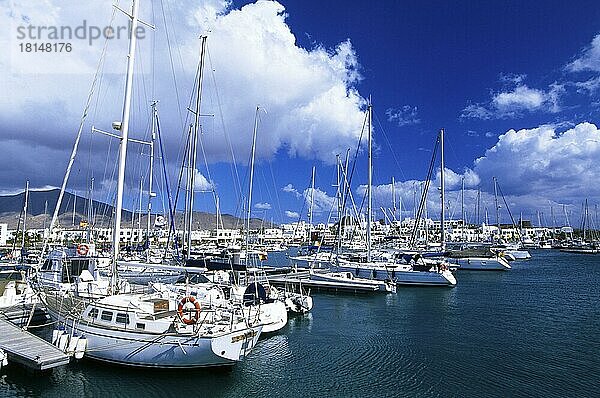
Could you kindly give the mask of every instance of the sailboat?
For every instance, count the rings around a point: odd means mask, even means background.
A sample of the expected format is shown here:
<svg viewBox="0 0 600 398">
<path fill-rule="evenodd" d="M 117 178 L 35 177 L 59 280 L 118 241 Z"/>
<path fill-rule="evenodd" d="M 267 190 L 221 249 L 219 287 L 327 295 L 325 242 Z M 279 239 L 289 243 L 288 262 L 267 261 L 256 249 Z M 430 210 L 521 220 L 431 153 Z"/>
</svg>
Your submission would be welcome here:
<svg viewBox="0 0 600 398">
<path fill-rule="evenodd" d="M 22 211 L 22 220 L 21 243 L 18 257 L 16 254 L 17 233 L 13 241 L 12 257 L 10 262 L 0 264 L 0 319 L 7 320 L 19 326 L 26 326 L 42 323 L 48 318 L 35 292 L 27 281 L 27 272 L 30 268 L 26 264 L 25 250 L 26 224 L 29 190 L 29 182 L 27 180 L 24 195 L 24 203 Z M 21 219 L 20 217 L 17 232 L 21 229 Z"/>
<path fill-rule="evenodd" d="M 129 366 L 164 368 L 187 368 L 213 366 L 229 366 L 246 357 L 256 343 L 262 330 L 262 325 L 249 326 L 246 317 L 239 307 L 202 306 L 193 294 L 177 297 L 162 292 L 146 293 L 135 293 L 123 292 L 118 280 L 117 269 L 121 224 L 121 218 L 133 80 L 134 61 L 136 53 L 136 31 L 138 24 L 139 0 L 133 0 L 130 13 L 123 11 L 131 21 L 125 92 L 122 114 L 122 121 L 113 123 L 114 129 L 120 133 L 120 140 L 116 204 L 110 276 L 107 295 L 98 297 L 76 289 L 59 289 L 47 287 L 41 289 L 41 296 L 50 314 L 61 327 L 53 332 L 53 342 L 63 347 L 75 347 L 74 351 L 92 359 Z M 78 275 L 73 277 L 75 282 L 84 280 L 93 285 L 93 277 L 88 270 L 84 270 Z"/>
<path fill-rule="evenodd" d="M 367 203 L 366 238 L 367 251 L 365 255 L 337 256 L 335 262 L 335 268 L 339 271 L 353 272 L 358 277 L 382 280 L 391 279 L 399 285 L 430 286 L 456 286 L 456 280 L 454 276 L 442 260 L 431 264 L 425 262 L 425 258 L 399 256 L 394 253 L 381 252 L 373 256 L 371 245 L 372 191 L 372 105 L 369 101 L 367 109 L 368 137 L 368 170 Z"/>
<path fill-rule="evenodd" d="M 580 254 L 598 254 L 600 250 L 595 243 L 588 241 L 587 231 L 589 222 L 588 203 L 587 198 L 583 208 L 582 221 L 582 239 L 577 241 L 572 242 L 570 245 L 560 248 L 561 253 L 562 252 Z"/>
<path fill-rule="evenodd" d="M 286 304 L 282 301 L 276 298 L 275 291 L 271 292 L 270 286 L 263 270 L 251 266 L 251 262 L 254 257 L 250 245 L 250 230 L 254 172 L 256 144 L 260 107 L 256 106 L 251 152 L 249 178 L 248 197 L 246 217 L 245 240 L 245 266 L 243 271 L 238 272 L 237 279 L 237 283 L 232 288 L 232 296 L 237 300 L 243 301 L 245 306 L 251 311 L 252 307 L 256 308 L 256 317 L 264 323 L 263 328 L 264 331 L 273 332 L 281 329 L 287 324 L 288 318 Z"/>
<path fill-rule="evenodd" d="M 502 253 L 501 249 L 493 250 L 488 246 L 479 244 L 479 245 L 465 244 L 458 250 L 451 250 L 445 255 L 451 265 L 458 268 L 460 270 L 481 271 L 485 270 L 490 271 L 501 271 L 512 269 L 507 260 Z M 497 182 L 495 177 L 494 180 L 496 215 L 496 220 L 499 236 L 501 236 L 501 232 L 499 218 L 499 208 L 497 197 Z"/>
<path fill-rule="evenodd" d="M 308 211 L 308 228 L 307 235 L 305 240 L 306 244 L 300 247 L 296 255 L 287 257 L 298 266 L 304 268 L 328 268 L 335 255 L 332 250 L 332 248 L 323 244 L 322 240 L 312 241 L 313 229 L 314 201 L 315 183 L 315 166 L 313 166 L 312 171 L 310 190 L 310 205 Z M 337 165 L 339 170 L 339 157 L 338 159 Z M 339 180 L 338 182 L 338 191 L 339 193 Z M 340 201 L 338 193 L 338 203 Z M 338 181 L 339 179 L 339 171 L 338 172 Z"/>
</svg>

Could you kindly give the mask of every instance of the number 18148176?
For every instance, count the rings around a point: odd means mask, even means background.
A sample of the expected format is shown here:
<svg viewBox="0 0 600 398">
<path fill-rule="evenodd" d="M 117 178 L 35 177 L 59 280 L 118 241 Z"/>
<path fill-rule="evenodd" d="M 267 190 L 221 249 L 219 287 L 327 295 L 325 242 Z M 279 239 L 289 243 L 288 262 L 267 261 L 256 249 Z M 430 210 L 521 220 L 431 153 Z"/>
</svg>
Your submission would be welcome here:
<svg viewBox="0 0 600 398">
<path fill-rule="evenodd" d="M 20 51 L 24 53 L 39 52 L 52 52 L 56 53 L 67 52 L 72 52 L 72 43 L 32 43 L 28 42 L 26 43 L 19 43 L 19 47 Z"/>
</svg>

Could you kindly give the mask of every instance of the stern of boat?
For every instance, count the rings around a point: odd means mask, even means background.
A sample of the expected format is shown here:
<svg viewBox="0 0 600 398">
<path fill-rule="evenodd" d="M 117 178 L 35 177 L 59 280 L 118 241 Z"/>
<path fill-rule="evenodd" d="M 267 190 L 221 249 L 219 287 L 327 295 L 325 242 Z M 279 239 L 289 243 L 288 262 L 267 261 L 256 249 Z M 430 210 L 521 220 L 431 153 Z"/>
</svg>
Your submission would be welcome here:
<svg viewBox="0 0 600 398">
<path fill-rule="evenodd" d="M 259 326 L 237 331 L 213 338 L 211 342 L 211 348 L 214 354 L 224 359 L 236 362 L 241 360 L 249 354 L 256 344 L 260 335 L 262 330 L 262 326 Z"/>
<path fill-rule="evenodd" d="M 440 272 L 440 273 L 442 276 L 447 282 L 448 286 L 452 287 L 456 286 L 457 282 L 457 281 L 453 273 L 448 269 L 445 270 Z"/>
</svg>

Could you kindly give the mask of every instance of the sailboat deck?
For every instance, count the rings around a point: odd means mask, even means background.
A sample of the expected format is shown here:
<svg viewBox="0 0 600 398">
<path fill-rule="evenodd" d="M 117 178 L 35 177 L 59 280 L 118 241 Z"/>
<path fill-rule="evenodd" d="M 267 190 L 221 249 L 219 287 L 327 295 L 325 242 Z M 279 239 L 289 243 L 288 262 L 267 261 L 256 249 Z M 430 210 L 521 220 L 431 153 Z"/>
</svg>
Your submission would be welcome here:
<svg viewBox="0 0 600 398">
<path fill-rule="evenodd" d="M 272 276 L 268 277 L 270 283 L 276 286 L 284 286 L 288 285 L 300 288 L 301 287 L 308 289 L 336 293 L 367 293 L 376 292 L 380 289 L 376 286 L 370 285 L 363 285 L 341 281 L 311 280 L 309 271 L 301 271 L 301 272 Z"/>
</svg>

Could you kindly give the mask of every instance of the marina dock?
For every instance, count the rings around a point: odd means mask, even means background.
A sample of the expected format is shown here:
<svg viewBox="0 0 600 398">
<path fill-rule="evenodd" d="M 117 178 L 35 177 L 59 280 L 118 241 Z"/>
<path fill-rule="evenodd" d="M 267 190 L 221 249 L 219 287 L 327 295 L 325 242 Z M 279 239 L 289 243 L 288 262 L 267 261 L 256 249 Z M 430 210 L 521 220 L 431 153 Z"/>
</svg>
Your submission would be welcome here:
<svg viewBox="0 0 600 398">
<path fill-rule="evenodd" d="M 24 330 L 5 320 L 0 319 L 0 349 L 4 350 L 8 355 L 9 363 L 17 363 L 33 370 L 46 370 L 68 364 L 71 358 L 59 349 L 43 339 Z"/>
</svg>

